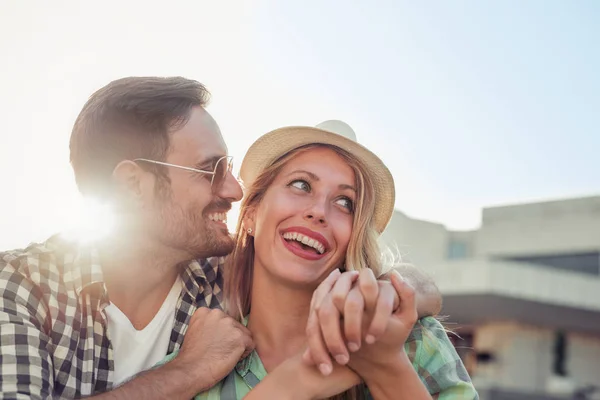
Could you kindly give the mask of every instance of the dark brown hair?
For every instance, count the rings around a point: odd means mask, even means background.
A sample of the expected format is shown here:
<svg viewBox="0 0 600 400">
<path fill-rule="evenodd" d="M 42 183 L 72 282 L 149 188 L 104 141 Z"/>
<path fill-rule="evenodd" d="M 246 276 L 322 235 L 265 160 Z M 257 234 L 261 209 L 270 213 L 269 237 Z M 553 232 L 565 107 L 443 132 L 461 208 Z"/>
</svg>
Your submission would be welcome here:
<svg viewBox="0 0 600 400">
<path fill-rule="evenodd" d="M 196 106 L 206 107 L 210 97 L 208 90 L 199 82 L 181 77 L 129 77 L 113 81 L 94 93 L 85 104 L 74 125 L 70 140 L 70 158 L 78 188 L 82 193 L 102 197 L 110 196 L 111 178 L 113 170 L 121 161 L 142 158 L 164 161 L 170 145 L 169 133 L 187 122 L 191 109 Z M 149 169 L 161 178 L 166 179 L 164 169 L 152 165 Z"/>
</svg>

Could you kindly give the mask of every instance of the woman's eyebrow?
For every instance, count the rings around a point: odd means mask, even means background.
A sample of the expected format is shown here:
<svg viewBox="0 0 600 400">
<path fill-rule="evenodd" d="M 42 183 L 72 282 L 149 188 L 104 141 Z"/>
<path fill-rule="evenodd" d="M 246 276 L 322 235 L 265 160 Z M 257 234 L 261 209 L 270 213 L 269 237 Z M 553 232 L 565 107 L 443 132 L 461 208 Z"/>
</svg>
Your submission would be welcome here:
<svg viewBox="0 0 600 400">
<path fill-rule="evenodd" d="M 286 175 L 286 177 L 293 175 L 297 173 L 302 173 L 308 175 L 311 179 L 315 181 L 320 181 L 319 177 L 315 174 L 309 171 L 298 169 L 300 170 L 295 170 Z M 346 184 L 340 184 L 338 189 L 345 190 L 350 190 L 356 193 L 358 191 L 357 190 L 354 186 Z"/>
<path fill-rule="evenodd" d="M 317 181 L 319 181 L 319 177 L 313 173 L 309 171 L 303 170 L 295 170 L 286 175 L 286 177 L 287 177 L 297 173 L 303 173 L 309 176 L 312 180 Z"/>
</svg>

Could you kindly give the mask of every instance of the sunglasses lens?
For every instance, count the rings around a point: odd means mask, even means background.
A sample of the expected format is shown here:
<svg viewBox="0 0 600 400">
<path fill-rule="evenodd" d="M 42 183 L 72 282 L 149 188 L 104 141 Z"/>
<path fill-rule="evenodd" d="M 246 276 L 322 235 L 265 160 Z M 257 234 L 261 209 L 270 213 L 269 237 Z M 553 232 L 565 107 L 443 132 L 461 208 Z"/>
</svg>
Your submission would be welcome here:
<svg viewBox="0 0 600 400">
<path fill-rule="evenodd" d="M 227 173 L 230 171 L 232 162 L 230 158 L 221 158 L 217 163 L 215 167 L 213 179 L 212 188 L 213 192 L 218 191 L 222 186 L 227 176 Z"/>
</svg>

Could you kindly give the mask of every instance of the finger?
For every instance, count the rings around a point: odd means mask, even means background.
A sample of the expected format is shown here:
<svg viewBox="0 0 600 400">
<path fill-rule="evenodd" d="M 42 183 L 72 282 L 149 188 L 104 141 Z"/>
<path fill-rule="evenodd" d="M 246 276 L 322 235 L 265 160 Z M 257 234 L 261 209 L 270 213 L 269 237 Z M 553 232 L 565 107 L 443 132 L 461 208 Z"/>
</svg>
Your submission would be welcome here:
<svg viewBox="0 0 600 400">
<path fill-rule="evenodd" d="M 255 348 L 255 344 L 251 336 L 247 335 L 243 335 L 242 341 L 244 346 L 244 351 L 242 357 L 243 358 L 247 357 Z"/>
<path fill-rule="evenodd" d="M 334 304 L 339 312 L 343 312 L 345 303 L 346 297 L 350 291 L 353 284 L 358 278 L 358 271 L 349 271 L 342 274 L 335 283 L 331 292 L 331 296 Z"/>
<path fill-rule="evenodd" d="M 209 308 L 205 307 L 199 307 L 193 314 L 191 319 L 190 320 L 190 324 L 198 320 L 202 320 L 209 314 L 210 310 Z"/>
<path fill-rule="evenodd" d="M 328 276 L 317 288 L 313 294 L 311 301 L 311 306 L 310 304 L 311 309 L 317 308 L 320 303 L 325 296 L 330 291 L 337 280 L 342 273 L 336 267 Z"/>
<path fill-rule="evenodd" d="M 328 352 L 333 355 L 338 364 L 345 365 L 349 360 L 349 354 L 344 341 L 340 324 L 340 313 L 334 304 L 331 295 L 327 295 L 323 300 L 316 314 L 318 318 L 323 338 Z"/>
<path fill-rule="evenodd" d="M 400 298 L 400 305 L 394 314 L 398 315 L 408 323 L 414 324 L 416 321 L 418 316 L 416 308 L 415 297 L 415 291 L 401 276 L 398 272 L 394 271 L 392 272 L 391 281 Z"/>
<path fill-rule="evenodd" d="M 365 309 L 368 315 L 372 315 L 376 305 L 379 287 L 376 279 L 371 269 L 367 268 L 360 271 L 358 282 L 361 292 L 364 298 L 365 305 Z"/>
<path fill-rule="evenodd" d="M 353 352 L 357 351 L 360 348 L 362 340 L 362 324 L 364 309 L 364 299 L 359 287 L 353 287 L 351 290 L 346 299 L 344 310 L 344 333 L 348 345 L 348 349 Z"/>
<path fill-rule="evenodd" d="M 368 343 L 373 343 L 384 333 L 393 314 L 393 310 L 394 298 L 398 296 L 393 286 L 386 282 L 379 282 L 379 294 L 376 306 L 365 340 Z"/>
<path fill-rule="evenodd" d="M 316 312 L 323 299 L 329 292 L 341 274 L 340 269 L 334 269 L 329 275 L 319 286 L 312 295 L 309 317 L 307 323 L 306 334 L 309 346 L 305 352 L 303 357 L 308 364 L 319 364 L 322 371 L 331 371 L 332 364 L 321 334 L 318 318 Z"/>
<path fill-rule="evenodd" d="M 245 335 L 252 337 L 252 334 L 250 330 L 245 326 L 241 323 L 235 320 L 233 320 L 232 323 L 233 327 L 238 329 Z"/>
<path fill-rule="evenodd" d="M 317 311 L 311 310 L 307 324 L 306 334 L 307 338 L 308 346 L 307 350 L 310 354 L 305 353 L 303 358 L 305 362 L 317 365 L 322 374 L 326 376 L 332 372 L 332 363 L 325 345 L 325 343 L 321 334 L 321 330 L 316 312 Z"/>
</svg>

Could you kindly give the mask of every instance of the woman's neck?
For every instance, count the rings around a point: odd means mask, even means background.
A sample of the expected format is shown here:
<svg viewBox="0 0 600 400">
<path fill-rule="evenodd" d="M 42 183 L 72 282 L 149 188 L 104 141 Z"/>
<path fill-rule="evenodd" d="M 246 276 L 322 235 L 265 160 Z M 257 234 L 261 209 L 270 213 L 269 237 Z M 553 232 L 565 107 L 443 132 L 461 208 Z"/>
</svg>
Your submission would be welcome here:
<svg viewBox="0 0 600 400">
<path fill-rule="evenodd" d="M 312 292 L 305 289 L 292 288 L 274 280 L 261 268 L 255 266 L 252 289 L 251 308 L 248 323 L 248 327 L 252 333 L 256 349 L 267 372 L 271 371 L 285 360 L 296 355 L 305 349 L 306 339 L 305 333 L 310 307 Z"/>
</svg>

